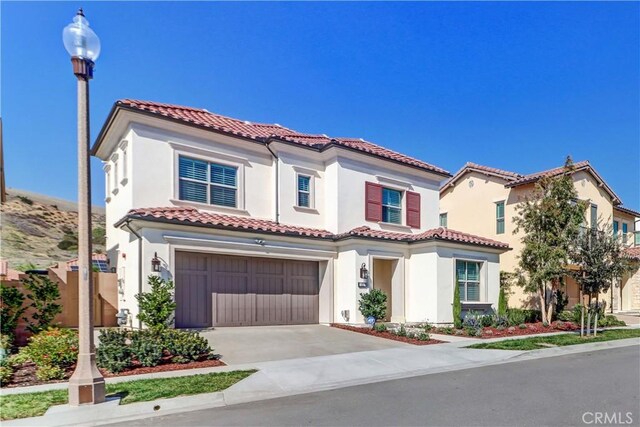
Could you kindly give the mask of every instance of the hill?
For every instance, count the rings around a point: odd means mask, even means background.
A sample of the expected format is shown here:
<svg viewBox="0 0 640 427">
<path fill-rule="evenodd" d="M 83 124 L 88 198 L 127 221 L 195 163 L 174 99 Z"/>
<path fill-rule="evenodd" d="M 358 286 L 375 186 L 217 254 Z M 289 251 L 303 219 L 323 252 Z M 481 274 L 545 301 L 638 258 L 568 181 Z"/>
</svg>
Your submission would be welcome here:
<svg viewBox="0 0 640 427">
<path fill-rule="evenodd" d="M 0 209 L 2 215 L 0 236 L 1 240 L 0 257 L 8 261 L 11 268 L 19 269 L 30 263 L 38 267 L 47 267 L 61 261 L 65 261 L 77 257 L 77 203 L 21 190 L 7 189 L 7 201 Z M 93 231 L 93 246 L 94 252 L 105 252 L 105 212 L 103 207 L 93 207 L 92 221 Z"/>
</svg>

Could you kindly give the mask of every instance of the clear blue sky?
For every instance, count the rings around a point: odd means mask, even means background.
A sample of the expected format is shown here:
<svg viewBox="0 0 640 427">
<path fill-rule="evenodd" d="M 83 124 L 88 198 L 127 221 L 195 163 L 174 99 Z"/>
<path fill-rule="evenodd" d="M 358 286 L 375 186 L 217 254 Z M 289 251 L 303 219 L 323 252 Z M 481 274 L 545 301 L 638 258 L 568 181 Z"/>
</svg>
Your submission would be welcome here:
<svg viewBox="0 0 640 427">
<path fill-rule="evenodd" d="M 640 8 L 638 3 L 359 3 L 83 3 L 88 20 L 102 40 L 102 51 L 92 83 L 92 134 L 94 139 L 116 98 L 137 98 L 194 106 L 245 120 L 275 122 L 303 131 L 364 138 L 454 171 L 469 161 L 526 173 L 560 165 L 568 153 L 576 160 L 589 159 L 629 207 L 640 209 Z M 80 3 L 2 3 L 2 111 L 8 185 L 70 199 L 76 199 L 75 82 L 68 57 L 61 43 L 61 29 L 70 21 Z M 103 204 L 104 194 L 101 164 L 93 159 L 93 202 Z"/>
</svg>

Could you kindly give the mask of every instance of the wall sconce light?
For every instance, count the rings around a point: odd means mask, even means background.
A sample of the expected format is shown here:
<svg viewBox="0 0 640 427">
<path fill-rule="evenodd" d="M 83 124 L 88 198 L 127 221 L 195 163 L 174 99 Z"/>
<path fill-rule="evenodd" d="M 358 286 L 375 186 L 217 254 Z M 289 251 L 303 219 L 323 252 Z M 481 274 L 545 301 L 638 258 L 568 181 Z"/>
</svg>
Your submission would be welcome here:
<svg viewBox="0 0 640 427">
<path fill-rule="evenodd" d="M 362 263 L 361 267 L 360 268 L 360 278 L 366 280 L 369 278 L 369 272 L 367 268 L 365 263 Z"/>
<path fill-rule="evenodd" d="M 153 272 L 160 272 L 160 268 L 161 262 L 159 258 L 157 256 L 157 251 L 156 253 L 155 251 L 154 256 L 151 261 L 152 269 Z"/>
</svg>

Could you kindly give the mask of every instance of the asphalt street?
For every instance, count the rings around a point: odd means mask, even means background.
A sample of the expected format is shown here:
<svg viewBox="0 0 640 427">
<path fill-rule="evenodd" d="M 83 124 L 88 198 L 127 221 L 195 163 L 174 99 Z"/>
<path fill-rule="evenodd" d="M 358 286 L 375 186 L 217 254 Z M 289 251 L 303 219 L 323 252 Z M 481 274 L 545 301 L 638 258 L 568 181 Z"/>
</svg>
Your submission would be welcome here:
<svg viewBox="0 0 640 427">
<path fill-rule="evenodd" d="M 388 426 L 531 426 L 640 425 L 640 347 L 634 346 L 490 366 L 359 386 L 225 407 L 125 422 L 122 426 Z"/>
</svg>

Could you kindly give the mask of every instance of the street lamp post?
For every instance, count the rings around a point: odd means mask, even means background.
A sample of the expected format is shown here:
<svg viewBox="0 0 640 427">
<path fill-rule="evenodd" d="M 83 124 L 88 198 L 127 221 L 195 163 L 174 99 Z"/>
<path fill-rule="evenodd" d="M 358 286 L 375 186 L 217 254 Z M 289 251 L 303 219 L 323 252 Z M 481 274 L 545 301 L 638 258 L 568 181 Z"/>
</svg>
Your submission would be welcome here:
<svg viewBox="0 0 640 427">
<path fill-rule="evenodd" d="M 100 403 L 105 400 L 105 382 L 96 365 L 93 332 L 93 290 L 92 267 L 91 223 L 90 169 L 89 146 L 89 81 L 93 76 L 93 65 L 100 52 L 100 41 L 85 18 L 81 8 L 74 18 L 72 23 L 66 26 L 63 31 L 63 40 L 65 48 L 71 56 L 73 71 L 77 79 L 77 87 L 78 189 L 78 221 L 79 321 L 79 352 L 76 368 L 69 381 L 69 404 L 73 406 Z"/>
</svg>

